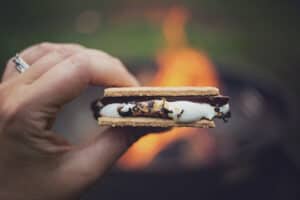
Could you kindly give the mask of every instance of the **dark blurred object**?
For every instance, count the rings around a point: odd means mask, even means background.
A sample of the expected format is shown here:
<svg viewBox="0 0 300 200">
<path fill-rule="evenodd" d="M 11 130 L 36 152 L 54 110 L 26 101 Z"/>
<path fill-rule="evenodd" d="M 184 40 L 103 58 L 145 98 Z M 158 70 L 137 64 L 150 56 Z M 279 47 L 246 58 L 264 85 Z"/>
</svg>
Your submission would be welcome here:
<svg viewBox="0 0 300 200">
<path fill-rule="evenodd" d="M 252 199 L 263 200 L 269 199 L 276 200 L 298 200 L 300 196 L 299 188 L 300 180 L 300 175 L 299 170 L 286 156 L 279 147 L 275 145 L 261 152 L 254 162 L 255 166 L 255 175 L 253 175 L 246 180 L 237 183 L 233 183 L 227 180 L 226 175 L 226 167 L 219 167 L 207 169 L 203 169 L 196 171 L 183 171 L 175 173 L 154 173 L 132 172 L 125 173 L 119 172 L 110 173 L 106 178 L 92 187 L 82 198 L 84 200 L 89 200 L 104 199 L 108 200 L 119 199 L 128 199 L 133 200 L 138 199 L 151 200 L 155 199 L 160 200 L 171 199 L 175 200 L 188 199 L 202 199 L 217 200 L 221 199 L 230 200 L 254 200 Z"/>
</svg>

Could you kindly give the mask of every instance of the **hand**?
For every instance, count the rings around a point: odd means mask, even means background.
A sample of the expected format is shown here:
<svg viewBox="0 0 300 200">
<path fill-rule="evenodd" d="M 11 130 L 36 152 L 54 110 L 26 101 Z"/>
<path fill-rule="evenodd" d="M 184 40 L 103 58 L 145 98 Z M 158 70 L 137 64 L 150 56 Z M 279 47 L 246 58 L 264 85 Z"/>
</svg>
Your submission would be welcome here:
<svg viewBox="0 0 300 200">
<path fill-rule="evenodd" d="M 51 129 L 57 113 L 63 105 L 75 98 L 89 85 L 114 86 L 138 86 L 136 79 L 130 74 L 119 60 L 101 51 L 89 49 L 75 44 L 60 44 L 44 43 L 27 48 L 20 55 L 31 67 L 24 73 L 18 74 L 12 61 L 8 62 L 0 87 L 0 199 L 13 200 L 25 199 L 35 200 L 72 199 L 76 198 L 91 184 L 105 173 L 110 167 L 137 138 L 138 133 L 136 129 L 129 130 L 125 129 L 109 129 L 86 143 L 78 146 L 73 146 L 58 133 L 54 133 Z"/>
</svg>

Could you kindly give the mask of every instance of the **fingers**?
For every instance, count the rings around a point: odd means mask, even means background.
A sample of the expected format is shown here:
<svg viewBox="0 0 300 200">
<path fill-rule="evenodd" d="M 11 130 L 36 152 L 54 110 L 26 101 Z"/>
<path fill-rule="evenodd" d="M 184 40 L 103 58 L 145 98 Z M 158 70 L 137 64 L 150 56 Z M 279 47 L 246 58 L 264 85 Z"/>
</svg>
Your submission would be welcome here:
<svg viewBox="0 0 300 200">
<path fill-rule="evenodd" d="M 35 45 L 28 48 L 24 50 L 20 53 L 20 55 L 24 61 L 30 65 L 31 65 L 39 58 L 56 48 L 56 45 L 55 45 L 51 43 L 40 43 L 42 44 Z M 9 61 L 3 75 L 2 80 L 5 81 L 14 77 L 18 76 L 20 74 L 16 71 L 15 66 L 15 65 L 12 60 L 13 60 L 13 58 L 9 60 Z"/>
<path fill-rule="evenodd" d="M 67 53 L 70 51 L 76 50 L 84 47 L 81 46 L 76 44 L 57 44 L 45 42 L 37 45 L 35 45 L 24 50 L 20 53 L 20 55 L 25 62 L 29 64 L 31 66 L 29 71 L 33 70 L 32 64 L 33 65 L 41 58 L 42 58 L 47 55 L 47 54 L 57 50 L 62 54 L 62 52 Z M 10 59 L 7 65 L 2 78 L 2 81 L 6 81 L 9 79 L 16 77 L 20 77 L 20 75 L 15 68 L 15 64 L 13 63 L 12 59 L 14 58 Z M 60 51 L 57 49 L 61 49 L 61 51 Z M 37 65 L 39 66 L 41 66 L 42 65 Z"/>
<path fill-rule="evenodd" d="M 68 181 L 70 183 L 74 183 L 74 187 L 78 187 L 91 184 L 100 177 L 106 173 L 111 167 L 127 150 L 130 146 L 140 138 L 148 133 L 155 131 L 164 131 L 167 129 L 161 129 L 124 127 L 122 128 L 109 128 L 105 131 L 89 142 L 78 148 L 68 153 L 64 158 L 63 162 L 64 164 L 61 169 L 61 175 L 66 175 L 68 171 L 69 177 L 64 176 L 65 180 L 63 181 Z M 78 179 L 78 176 L 74 176 L 74 174 L 80 175 L 80 179 Z"/>
<path fill-rule="evenodd" d="M 81 146 L 75 150 L 71 152 L 67 159 L 67 163 L 69 162 L 70 166 L 74 166 L 78 170 L 84 170 L 92 172 L 94 176 L 99 175 L 104 172 L 125 152 L 132 144 L 145 135 L 149 133 L 157 132 L 164 132 L 170 129 L 163 128 L 143 127 L 145 128 L 129 127 L 123 127 L 121 128 L 109 128 L 102 133 Z"/>
<path fill-rule="evenodd" d="M 42 97 L 49 97 L 47 98 L 43 98 L 44 103 L 49 103 L 57 105 L 62 105 L 79 95 L 89 84 L 96 85 L 125 86 L 134 86 L 138 85 L 136 80 L 126 69 L 120 61 L 108 55 L 95 50 L 85 50 L 72 56 L 57 64 L 44 74 L 32 84 L 33 95 L 39 98 Z"/>
<path fill-rule="evenodd" d="M 61 62 L 68 57 L 84 49 L 83 47 L 70 45 L 63 45 L 60 47 L 56 48 L 56 50 L 50 52 L 39 59 L 33 63 L 26 73 L 24 74 L 23 79 L 28 83 L 30 83 L 37 79 L 51 68 L 57 64 Z"/>
<path fill-rule="evenodd" d="M 133 143 L 141 136 L 145 134 L 144 132 L 138 133 L 136 131 L 140 129 L 130 128 L 109 128 L 88 144 L 85 144 L 85 146 L 71 152 L 66 156 L 64 161 L 64 165 L 61 170 L 61 174 L 67 174 L 66 171 L 71 172 L 69 177 L 67 178 L 69 182 L 80 185 L 80 186 L 88 184 L 96 180 L 100 176 L 102 176 Z M 80 180 L 78 180 L 78 176 L 74 176 L 74 174 L 82 174 Z"/>
</svg>

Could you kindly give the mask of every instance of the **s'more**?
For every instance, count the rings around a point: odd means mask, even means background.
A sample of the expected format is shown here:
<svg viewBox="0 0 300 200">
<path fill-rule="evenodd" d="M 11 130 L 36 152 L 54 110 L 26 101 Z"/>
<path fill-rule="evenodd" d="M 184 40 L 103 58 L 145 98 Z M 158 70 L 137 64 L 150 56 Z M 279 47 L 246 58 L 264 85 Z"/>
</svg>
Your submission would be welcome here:
<svg viewBox="0 0 300 200">
<path fill-rule="evenodd" d="M 229 97 L 220 95 L 219 89 L 214 87 L 123 87 L 121 88 L 108 88 L 104 90 L 104 98 L 92 102 L 92 109 L 95 117 L 101 126 L 123 127 L 123 126 L 142 127 L 188 127 L 211 128 L 215 127 L 214 120 L 219 118 L 226 121 L 231 117 L 229 102 Z"/>
</svg>

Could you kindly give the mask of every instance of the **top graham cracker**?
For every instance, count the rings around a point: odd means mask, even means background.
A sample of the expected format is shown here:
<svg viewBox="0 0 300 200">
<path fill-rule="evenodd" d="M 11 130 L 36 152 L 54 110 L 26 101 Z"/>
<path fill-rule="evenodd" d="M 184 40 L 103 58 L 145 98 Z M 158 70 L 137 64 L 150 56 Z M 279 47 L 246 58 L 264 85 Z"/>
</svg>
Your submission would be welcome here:
<svg viewBox="0 0 300 200">
<path fill-rule="evenodd" d="M 114 97 L 129 96 L 215 96 L 219 95 L 219 89 L 215 87 L 117 87 L 113 88 L 108 88 L 104 90 L 104 96 Z"/>
</svg>

